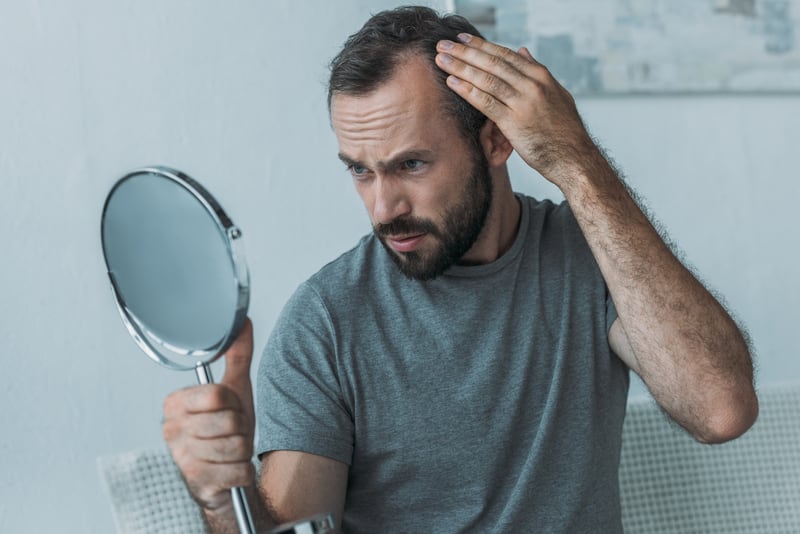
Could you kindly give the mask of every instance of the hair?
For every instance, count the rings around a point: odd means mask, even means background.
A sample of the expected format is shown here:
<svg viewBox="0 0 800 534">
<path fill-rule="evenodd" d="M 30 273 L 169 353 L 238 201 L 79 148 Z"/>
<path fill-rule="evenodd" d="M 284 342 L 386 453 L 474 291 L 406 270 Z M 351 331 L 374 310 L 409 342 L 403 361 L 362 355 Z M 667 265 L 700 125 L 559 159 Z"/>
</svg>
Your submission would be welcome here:
<svg viewBox="0 0 800 534">
<path fill-rule="evenodd" d="M 444 111 L 456 120 L 457 127 L 463 138 L 473 146 L 477 146 L 479 131 L 486 121 L 486 116 L 447 87 L 446 82 L 447 74 L 435 65 L 436 47 L 437 42 L 444 39 L 455 41 L 458 34 L 464 32 L 481 37 L 479 31 L 463 17 L 451 14 L 440 15 L 431 8 L 417 6 L 404 6 L 373 15 L 358 32 L 348 38 L 339 53 L 330 63 L 330 77 L 328 87 L 328 107 L 330 112 L 332 97 L 338 93 L 357 96 L 368 94 L 390 79 L 400 64 L 417 54 L 428 61 L 431 71 L 442 91 Z"/>
</svg>

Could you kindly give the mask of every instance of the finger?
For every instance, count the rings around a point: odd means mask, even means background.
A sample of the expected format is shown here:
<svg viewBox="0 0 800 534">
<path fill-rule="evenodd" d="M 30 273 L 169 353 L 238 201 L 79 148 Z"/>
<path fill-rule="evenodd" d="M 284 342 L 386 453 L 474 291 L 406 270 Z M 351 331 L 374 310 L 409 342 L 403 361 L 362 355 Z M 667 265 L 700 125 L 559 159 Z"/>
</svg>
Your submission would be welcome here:
<svg viewBox="0 0 800 534">
<path fill-rule="evenodd" d="M 539 63 L 533 56 L 529 50 L 528 48 L 523 46 L 519 48 L 518 53 L 520 55 L 524 57 L 533 63 L 538 65 Z"/>
<path fill-rule="evenodd" d="M 512 77 L 519 78 L 519 74 L 511 75 L 507 73 L 498 73 L 498 71 L 489 71 L 478 68 L 447 53 L 439 53 L 436 57 L 436 63 L 443 70 L 449 74 L 455 76 L 459 79 L 469 83 L 476 88 L 505 104 L 509 103 L 520 94 L 509 81 Z"/>
<path fill-rule="evenodd" d="M 466 33 L 460 33 L 458 37 L 458 42 L 461 46 L 454 47 L 456 54 L 466 54 L 463 59 L 469 62 L 474 62 L 479 68 L 488 68 L 494 65 L 506 66 L 511 71 L 515 71 L 527 77 L 536 76 L 536 70 L 531 67 L 542 65 L 534 60 L 533 66 L 530 59 L 509 48 Z"/>
<path fill-rule="evenodd" d="M 503 123 L 511 110 L 503 102 L 469 82 L 461 79 L 453 75 L 449 75 L 446 80 L 448 87 L 491 120 L 499 125 Z"/>
<path fill-rule="evenodd" d="M 220 384 L 207 384 L 194 386 L 175 391 L 166 397 L 163 404 L 164 419 L 175 418 L 179 419 L 191 414 L 229 410 L 242 411 L 242 404 L 237 394 L 227 387 Z"/>
<path fill-rule="evenodd" d="M 249 437 L 236 434 L 220 438 L 187 440 L 184 445 L 191 450 L 190 455 L 197 461 L 201 461 L 206 463 L 227 464 L 248 461 L 252 458 L 253 452 L 253 445 L 252 441 Z"/>
<path fill-rule="evenodd" d="M 196 439 L 205 439 L 220 438 L 235 435 L 249 436 L 249 426 L 245 416 L 242 412 L 234 410 L 221 411 L 193 414 L 178 418 L 168 418 L 163 421 L 163 432 L 166 440 L 170 441 L 182 437 L 188 437 Z"/>
<path fill-rule="evenodd" d="M 445 56 L 440 68 L 452 74 L 451 68 L 467 65 L 473 68 L 472 72 L 497 77 L 510 86 L 514 86 L 525 79 L 528 75 L 523 71 L 532 66 L 530 62 L 508 48 L 492 44 L 493 48 L 489 49 L 484 49 L 464 43 L 442 40 L 437 43 L 437 52 L 441 55 L 445 55 L 457 60 L 451 63 Z M 478 78 L 468 80 L 474 84 Z"/>
<path fill-rule="evenodd" d="M 226 367 L 224 375 L 220 383 L 224 384 L 239 392 L 244 388 L 250 388 L 250 368 L 253 352 L 253 334 L 252 323 L 248 317 L 245 322 L 233 344 L 228 348 L 225 354 L 225 359 Z M 252 393 L 248 389 L 247 393 Z"/>
<path fill-rule="evenodd" d="M 225 354 L 226 369 L 220 383 L 229 387 L 239 396 L 243 410 L 252 417 L 254 412 L 252 386 L 250 375 L 250 370 L 253 354 L 253 334 L 252 323 L 249 318 L 245 322 L 235 341 L 228 349 Z"/>
</svg>

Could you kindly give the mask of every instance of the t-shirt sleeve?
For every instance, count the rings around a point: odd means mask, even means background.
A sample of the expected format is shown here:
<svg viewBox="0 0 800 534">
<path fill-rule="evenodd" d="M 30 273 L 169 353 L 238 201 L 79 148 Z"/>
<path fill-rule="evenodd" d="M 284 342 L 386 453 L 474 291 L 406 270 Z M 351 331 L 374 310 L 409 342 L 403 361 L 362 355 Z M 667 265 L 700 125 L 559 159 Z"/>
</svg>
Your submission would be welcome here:
<svg viewBox="0 0 800 534">
<path fill-rule="evenodd" d="M 587 265 L 591 265 L 596 274 L 586 276 L 592 280 L 598 280 L 602 285 L 605 292 L 605 321 L 606 333 L 608 333 L 614 322 L 618 317 L 616 308 L 606 283 L 603 277 L 593 253 L 568 203 L 564 200 L 556 209 L 557 215 L 560 221 L 564 226 L 566 234 L 570 237 L 571 246 L 565 248 L 568 250 L 572 250 L 588 259 Z"/>
<path fill-rule="evenodd" d="M 257 429 L 256 450 L 257 455 L 276 450 L 289 450 L 307 452 L 350 464 L 353 452 L 353 419 L 343 399 L 337 366 L 335 333 L 330 317 L 322 299 L 307 281 L 297 289 L 284 308 L 269 338 L 260 362 L 256 382 L 256 425 Z"/>
<path fill-rule="evenodd" d="M 614 322 L 618 317 L 618 314 L 615 305 L 608 289 L 606 287 L 606 332 L 609 332 Z"/>
</svg>

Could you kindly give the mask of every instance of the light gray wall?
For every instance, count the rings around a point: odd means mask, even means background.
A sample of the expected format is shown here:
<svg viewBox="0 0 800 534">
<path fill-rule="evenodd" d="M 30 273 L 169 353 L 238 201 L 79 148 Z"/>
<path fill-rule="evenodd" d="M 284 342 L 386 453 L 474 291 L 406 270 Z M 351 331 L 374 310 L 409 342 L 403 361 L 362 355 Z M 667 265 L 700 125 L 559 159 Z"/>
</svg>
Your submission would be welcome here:
<svg viewBox="0 0 800 534">
<path fill-rule="evenodd" d="M 251 315 L 256 323 L 256 345 L 262 346 L 279 309 L 299 282 L 355 242 L 368 228 L 366 216 L 335 153 L 337 148 L 327 121 L 324 94 L 327 61 L 370 12 L 392 4 L 364 0 L 296 2 L 290 0 L 217 2 L 173 1 L 30 0 L 0 4 L 0 216 L 6 244 L 0 265 L 0 331 L 4 368 L 0 389 L 0 532 L 106 532 L 112 529 L 111 514 L 94 468 L 97 455 L 160 445 L 161 400 L 169 391 L 193 383 L 193 375 L 163 371 L 145 358 L 128 338 L 113 305 L 100 252 L 98 219 L 105 194 L 116 178 L 131 168 L 154 163 L 174 165 L 205 183 L 244 230 L 253 284 Z M 761 385 L 800 378 L 797 335 L 800 259 L 794 209 L 800 195 L 795 162 L 800 141 L 800 97 L 652 98 L 579 101 L 579 105 L 593 132 L 612 153 L 700 273 L 722 294 L 750 330 L 759 355 Z M 541 196 L 555 193 L 516 161 L 511 165 L 518 188 Z"/>
</svg>

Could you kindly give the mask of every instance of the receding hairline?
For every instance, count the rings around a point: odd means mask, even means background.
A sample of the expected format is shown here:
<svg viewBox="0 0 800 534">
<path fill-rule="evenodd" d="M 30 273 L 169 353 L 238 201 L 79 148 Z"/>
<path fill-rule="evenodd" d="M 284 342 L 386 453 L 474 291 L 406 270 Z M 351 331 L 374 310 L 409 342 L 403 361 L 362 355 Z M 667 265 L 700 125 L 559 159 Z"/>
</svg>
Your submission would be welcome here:
<svg viewBox="0 0 800 534">
<path fill-rule="evenodd" d="M 370 94 L 376 91 L 394 78 L 399 70 L 416 58 L 420 58 L 425 61 L 430 69 L 431 76 L 435 79 L 438 68 L 435 63 L 435 57 L 436 53 L 435 48 L 428 49 L 422 41 L 410 43 L 388 54 L 386 60 L 391 69 L 387 75 L 381 79 L 376 80 L 371 84 L 362 88 L 344 89 L 333 89 L 330 85 L 330 81 L 327 89 L 328 97 L 328 105 L 329 111 L 334 96 L 338 94 L 357 96 L 362 96 Z"/>
<path fill-rule="evenodd" d="M 449 107 L 452 90 L 436 74 L 443 73 L 433 60 L 429 58 L 420 46 L 413 49 L 409 47 L 399 51 L 395 54 L 391 71 L 387 77 L 366 89 L 356 90 L 340 90 L 330 91 L 328 105 L 330 117 L 332 113 L 333 98 L 339 96 L 365 97 L 372 95 L 379 91 L 390 83 L 405 69 L 413 62 L 419 61 L 424 65 L 424 69 L 429 73 L 430 78 L 437 90 L 442 105 L 439 109 L 444 112 L 443 117 L 452 118 L 446 111 Z"/>
</svg>

